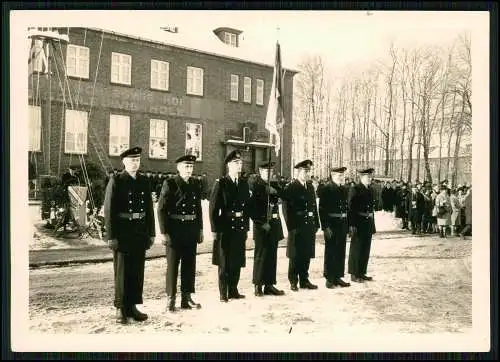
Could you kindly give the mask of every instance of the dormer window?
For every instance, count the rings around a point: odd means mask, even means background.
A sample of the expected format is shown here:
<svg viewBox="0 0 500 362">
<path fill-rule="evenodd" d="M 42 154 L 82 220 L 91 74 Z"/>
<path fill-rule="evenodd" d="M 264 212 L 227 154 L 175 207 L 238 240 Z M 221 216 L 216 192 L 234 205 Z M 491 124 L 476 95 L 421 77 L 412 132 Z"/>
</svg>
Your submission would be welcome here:
<svg viewBox="0 0 500 362">
<path fill-rule="evenodd" d="M 228 32 L 224 32 L 224 42 L 229 45 L 235 47 L 237 47 L 237 35 L 233 33 Z"/>
<path fill-rule="evenodd" d="M 215 35 L 224 43 L 232 47 L 238 47 L 240 41 L 239 36 L 242 32 L 243 31 L 232 28 L 225 27 L 221 27 L 214 30 Z"/>
</svg>

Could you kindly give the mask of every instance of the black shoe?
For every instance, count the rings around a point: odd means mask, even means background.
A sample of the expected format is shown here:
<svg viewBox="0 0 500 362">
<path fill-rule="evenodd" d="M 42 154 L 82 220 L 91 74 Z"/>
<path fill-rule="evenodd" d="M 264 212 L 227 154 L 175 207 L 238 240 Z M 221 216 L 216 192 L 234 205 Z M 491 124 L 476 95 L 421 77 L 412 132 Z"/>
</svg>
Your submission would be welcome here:
<svg viewBox="0 0 500 362">
<path fill-rule="evenodd" d="M 192 298 L 190 294 L 188 294 L 188 302 L 191 307 L 197 309 L 201 309 L 201 307 L 202 307 L 200 303 L 195 302 Z"/>
<path fill-rule="evenodd" d="M 372 281 L 373 279 L 372 277 L 364 275 L 360 276 L 361 279 L 367 281 Z"/>
<path fill-rule="evenodd" d="M 262 286 L 260 285 L 255 285 L 255 288 L 254 295 L 260 297 L 264 295 L 263 291 L 262 290 Z"/>
<path fill-rule="evenodd" d="M 351 281 L 353 282 L 362 283 L 365 281 L 362 278 L 354 275 L 351 275 Z"/>
<path fill-rule="evenodd" d="M 344 281 L 340 278 L 338 278 L 334 281 L 335 285 L 337 285 L 341 287 L 350 287 L 350 283 Z"/>
<path fill-rule="evenodd" d="M 302 289 L 317 289 L 318 287 L 318 286 L 313 284 L 308 280 L 307 280 L 300 284 L 300 286 Z"/>
<path fill-rule="evenodd" d="M 220 296 L 220 301 L 226 303 L 228 302 L 228 297 L 223 295 Z"/>
<path fill-rule="evenodd" d="M 293 291 L 298 291 L 299 289 L 296 283 L 292 283 L 290 289 Z"/>
<path fill-rule="evenodd" d="M 139 311 L 135 305 L 134 305 L 129 308 L 129 316 L 133 318 L 134 320 L 139 321 L 144 321 L 148 319 L 148 315 Z"/>
<path fill-rule="evenodd" d="M 116 317 L 116 323 L 126 325 L 130 323 L 130 321 L 126 311 L 125 308 L 117 308 Z"/>
<path fill-rule="evenodd" d="M 170 312 L 174 312 L 176 311 L 176 307 L 175 306 L 176 300 L 175 296 L 170 296 L 168 301 L 167 310 Z"/>
<path fill-rule="evenodd" d="M 264 294 L 267 295 L 271 295 L 280 296 L 285 294 L 285 292 L 276 288 L 272 285 L 266 285 L 264 288 Z"/>
<path fill-rule="evenodd" d="M 330 289 L 334 289 L 336 285 L 336 283 L 332 282 L 327 280 L 325 284 L 326 288 Z"/>
<path fill-rule="evenodd" d="M 238 290 L 233 290 L 233 291 L 229 293 L 228 298 L 231 299 L 241 299 L 245 298 L 245 295 L 241 294 L 240 294 Z"/>
</svg>

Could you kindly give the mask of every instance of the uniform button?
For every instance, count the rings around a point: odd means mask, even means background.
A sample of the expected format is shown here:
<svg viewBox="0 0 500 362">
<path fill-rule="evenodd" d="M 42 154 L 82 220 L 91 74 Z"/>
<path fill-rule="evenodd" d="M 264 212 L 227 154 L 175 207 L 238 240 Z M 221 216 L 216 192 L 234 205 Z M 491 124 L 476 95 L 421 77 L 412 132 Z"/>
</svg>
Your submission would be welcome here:
<svg viewBox="0 0 500 362">
<path fill-rule="evenodd" d="M 185 206 L 185 204 L 182 204 L 182 206 Z"/>
<path fill-rule="evenodd" d="M 141 209 L 140 209 L 141 212 L 145 210 Z"/>
<path fill-rule="evenodd" d="M 241 227 L 242 230 L 245 228 Z"/>
<path fill-rule="evenodd" d="M 129 209 L 129 212 L 132 212 L 132 209 Z"/>
<path fill-rule="evenodd" d="M 141 192 L 142 195 L 144 195 L 144 192 Z"/>
<path fill-rule="evenodd" d="M 131 199 L 129 202 L 130 203 L 132 203 Z"/>
<path fill-rule="evenodd" d="M 132 219 L 133 218 L 129 218 L 130 222 Z"/>
<path fill-rule="evenodd" d="M 144 203 L 144 200 L 141 200 L 141 203 Z"/>
</svg>

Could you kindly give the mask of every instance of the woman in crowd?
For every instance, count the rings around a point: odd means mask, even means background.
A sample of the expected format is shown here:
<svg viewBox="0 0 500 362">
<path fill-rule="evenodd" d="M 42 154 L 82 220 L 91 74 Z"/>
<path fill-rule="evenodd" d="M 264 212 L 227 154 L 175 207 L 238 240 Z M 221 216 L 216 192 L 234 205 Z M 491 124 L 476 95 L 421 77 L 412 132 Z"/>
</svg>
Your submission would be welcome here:
<svg viewBox="0 0 500 362">
<path fill-rule="evenodd" d="M 439 228 L 439 233 L 441 238 L 446 237 L 446 229 L 450 224 L 450 218 L 452 209 L 450 199 L 448 195 L 448 188 L 443 185 L 440 188 L 440 193 L 436 196 L 435 203 L 435 207 L 437 218 L 437 224 Z"/>
</svg>

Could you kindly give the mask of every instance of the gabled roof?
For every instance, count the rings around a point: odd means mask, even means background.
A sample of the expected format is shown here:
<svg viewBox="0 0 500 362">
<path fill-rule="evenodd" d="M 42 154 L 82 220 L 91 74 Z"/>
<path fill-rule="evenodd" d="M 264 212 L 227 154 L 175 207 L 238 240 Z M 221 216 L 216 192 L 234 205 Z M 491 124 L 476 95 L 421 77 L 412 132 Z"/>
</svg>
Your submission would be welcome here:
<svg viewBox="0 0 500 362">
<path fill-rule="evenodd" d="M 161 27 L 154 25 L 148 25 L 145 21 L 141 26 L 133 27 L 133 32 L 129 28 L 124 28 L 114 24 L 104 28 L 89 27 L 89 29 L 101 32 L 109 33 L 134 39 L 162 44 L 193 51 L 241 61 L 270 67 L 274 67 L 274 63 L 276 48 L 276 41 L 267 41 L 265 45 L 261 44 L 253 46 L 240 39 L 239 47 L 233 47 L 221 41 L 214 32 L 214 30 L 205 30 L 189 31 L 184 28 L 178 28 L 178 33 L 172 33 L 161 29 Z M 293 74 L 298 73 L 298 70 L 293 69 L 291 64 L 287 64 L 285 56 L 282 67 Z M 283 47 L 282 49 L 282 59 L 283 57 Z"/>
</svg>

